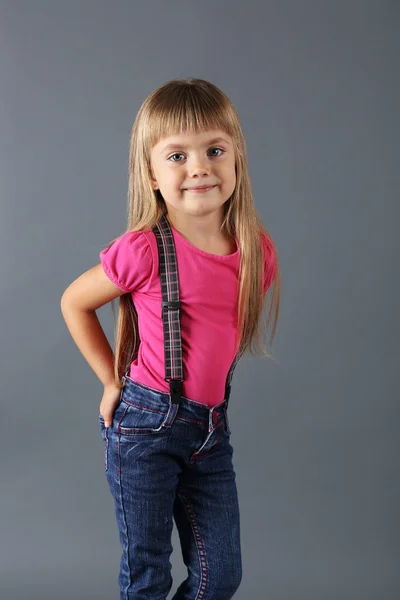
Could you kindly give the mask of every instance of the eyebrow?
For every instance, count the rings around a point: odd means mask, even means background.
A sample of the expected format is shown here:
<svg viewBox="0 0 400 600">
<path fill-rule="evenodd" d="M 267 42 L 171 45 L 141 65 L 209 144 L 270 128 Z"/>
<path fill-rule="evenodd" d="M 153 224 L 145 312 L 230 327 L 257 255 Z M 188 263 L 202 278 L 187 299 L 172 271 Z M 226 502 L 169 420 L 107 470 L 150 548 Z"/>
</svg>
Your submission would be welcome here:
<svg viewBox="0 0 400 600">
<path fill-rule="evenodd" d="M 177 147 L 182 148 L 188 148 L 188 146 L 179 142 L 175 142 L 177 143 L 171 143 L 162 148 L 161 152 L 164 152 L 170 149 L 177 148 Z M 227 144 L 230 144 L 230 142 L 224 138 L 220 137 L 217 137 L 207 142 L 205 145 L 211 145 L 216 143 L 223 142 Z"/>
</svg>

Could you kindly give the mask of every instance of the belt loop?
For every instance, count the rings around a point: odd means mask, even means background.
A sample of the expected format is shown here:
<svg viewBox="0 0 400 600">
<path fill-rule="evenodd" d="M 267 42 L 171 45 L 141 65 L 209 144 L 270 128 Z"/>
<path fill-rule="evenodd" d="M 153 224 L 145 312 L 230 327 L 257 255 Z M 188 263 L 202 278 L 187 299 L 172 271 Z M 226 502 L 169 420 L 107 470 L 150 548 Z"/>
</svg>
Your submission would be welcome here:
<svg viewBox="0 0 400 600">
<path fill-rule="evenodd" d="M 214 414 L 216 414 L 214 411 L 214 406 L 211 406 L 209 410 L 209 431 L 212 431 L 214 427 L 215 423 L 214 422 Z"/>
</svg>

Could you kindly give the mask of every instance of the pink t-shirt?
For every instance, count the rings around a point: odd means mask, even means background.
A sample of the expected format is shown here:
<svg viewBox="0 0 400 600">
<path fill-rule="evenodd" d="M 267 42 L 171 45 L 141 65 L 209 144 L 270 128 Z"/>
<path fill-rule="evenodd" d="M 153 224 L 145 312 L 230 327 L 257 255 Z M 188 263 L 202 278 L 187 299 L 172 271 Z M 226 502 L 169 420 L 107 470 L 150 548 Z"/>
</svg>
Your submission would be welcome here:
<svg viewBox="0 0 400 600">
<path fill-rule="evenodd" d="M 236 252 L 223 256 L 208 253 L 194 246 L 170 224 L 176 250 L 181 308 L 181 325 L 183 372 L 183 396 L 211 407 L 224 401 L 226 377 L 236 353 L 235 340 L 237 321 L 237 304 L 240 251 L 236 240 Z M 129 376 L 138 382 L 159 391 L 169 392 L 169 383 L 165 381 L 163 325 L 161 315 L 161 304 L 162 300 L 157 242 L 152 230 L 123 233 L 109 248 L 100 251 L 100 259 L 104 270 L 109 279 L 125 292 L 131 294 L 137 311 L 140 342 L 137 359 L 131 363 Z M 264 290 L 268 289 L 275 275 L 274 251 L 263 235 L 262 240 L 265 259 Z"/>
</svg>

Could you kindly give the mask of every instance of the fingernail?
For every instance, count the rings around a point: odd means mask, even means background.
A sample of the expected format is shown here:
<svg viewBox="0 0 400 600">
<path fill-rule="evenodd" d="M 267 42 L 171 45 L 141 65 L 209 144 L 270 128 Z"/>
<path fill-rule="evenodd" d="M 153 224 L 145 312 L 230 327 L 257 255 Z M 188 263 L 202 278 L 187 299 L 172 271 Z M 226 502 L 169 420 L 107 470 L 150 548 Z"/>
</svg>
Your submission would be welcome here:
<svg viewBox="0 0 400 600">
<path fill-rule="evenodd" d="M 105 423 L 105 427 L 109 427 L 110 423 L 106 421 Z"/>
</svg>

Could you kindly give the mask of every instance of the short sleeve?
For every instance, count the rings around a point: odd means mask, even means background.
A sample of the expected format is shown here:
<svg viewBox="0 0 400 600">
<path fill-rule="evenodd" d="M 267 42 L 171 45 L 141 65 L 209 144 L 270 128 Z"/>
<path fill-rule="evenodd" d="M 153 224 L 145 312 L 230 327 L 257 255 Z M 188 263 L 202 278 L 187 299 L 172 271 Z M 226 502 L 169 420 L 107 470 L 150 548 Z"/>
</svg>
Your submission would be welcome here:
<svg viewBox="0 0 400 600">
<path fill-rule="evenodd" d="M 264 255 L 264 283 L 263 290 L 265 294 L 268 290 L 275 278 L 276 272 L 276 254 L 274 246 L 271 240 L 270 240 L 264 235 L 262 235 L 262 244 Z"/>
<path fill-rule="evenodd" d="M 146 237 L 142 231 L 129 231 L 117 238 L 111 245 L 100 252 L 99 257 L 105 273 L 113 283 L 126 293 L 146 287 L 149 282 L 152 271 L 152 255 L 149 243 Z"/>
</svg>

